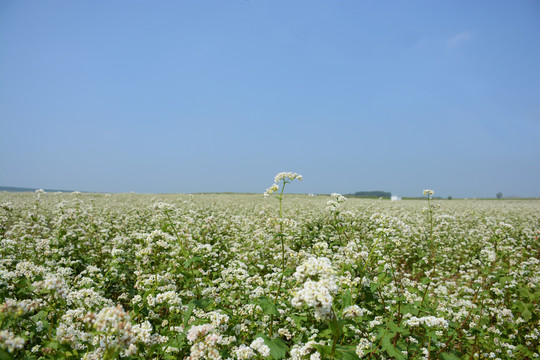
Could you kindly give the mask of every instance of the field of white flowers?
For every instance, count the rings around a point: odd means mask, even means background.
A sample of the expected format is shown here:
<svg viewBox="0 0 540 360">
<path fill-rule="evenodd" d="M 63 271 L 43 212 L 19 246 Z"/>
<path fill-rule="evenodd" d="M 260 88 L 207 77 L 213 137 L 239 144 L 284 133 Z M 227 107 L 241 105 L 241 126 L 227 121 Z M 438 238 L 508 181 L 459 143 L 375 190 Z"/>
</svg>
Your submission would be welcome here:
<svg viewBox="0 0 540 360">
<path fill-rule="evenodd" d="M 397 201 L 345 198 L 340 195 L 314 197 L 282 193 L 283 185 L 293 180 L 285 175 L 264 195 L 173 195 L 21 193 L 0 193 L 0 359 L 358 359 L 538 359 L 540 351 L 540 241 L 540 200 L 433 200 L 428 192 L 424 200 Z"/>
</svg>

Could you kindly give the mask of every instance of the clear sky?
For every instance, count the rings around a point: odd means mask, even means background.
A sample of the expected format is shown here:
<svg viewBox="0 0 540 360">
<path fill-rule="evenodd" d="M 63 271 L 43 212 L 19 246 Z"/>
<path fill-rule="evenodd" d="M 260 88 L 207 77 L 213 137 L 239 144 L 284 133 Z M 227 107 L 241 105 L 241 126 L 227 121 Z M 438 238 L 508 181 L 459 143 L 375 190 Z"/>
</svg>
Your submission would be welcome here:
<svg viewBox="0 0 540 360">
<path fill-rule="evenodd" d="M 112 1 L 0 0 L 0 185 L 105 192 L 264 192 L 279 171 L 301 172 L 305 181 L 290 187 L 290 192 L 321 193 L 381 190 L 404 196 L 421 196 L 423 188 L 435 189 L 435 195 L 461 197 L 494 197 L 500 190 L 504 195 L 540 196 L 540 1 L 476 1 L 238 0 Z"/>
</svg>

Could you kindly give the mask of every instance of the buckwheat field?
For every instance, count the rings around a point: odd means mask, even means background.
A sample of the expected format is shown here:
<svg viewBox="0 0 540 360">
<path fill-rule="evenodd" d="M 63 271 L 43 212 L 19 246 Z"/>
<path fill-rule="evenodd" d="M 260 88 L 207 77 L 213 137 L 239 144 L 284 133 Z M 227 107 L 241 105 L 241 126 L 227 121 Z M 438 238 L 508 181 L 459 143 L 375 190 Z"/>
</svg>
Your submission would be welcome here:
<svg viewBox="0 0 540 360">
<path fill-rule="evenodd" d="M 245 194 L 160 195 L 61 193 L 0 193 L 0 359 L 348 359 L 531 359 L 540 357 L 540 322 L 538 301 L 540 297 L 540 200 L 435 200 L 431 190 L 424 190 L 424 200 L 348 199 L 341 195 L 317 196 L 287 194 L 286 184 L 303 179 L 296 173 L 280 173 L 265 194 Z"/>
</svg>

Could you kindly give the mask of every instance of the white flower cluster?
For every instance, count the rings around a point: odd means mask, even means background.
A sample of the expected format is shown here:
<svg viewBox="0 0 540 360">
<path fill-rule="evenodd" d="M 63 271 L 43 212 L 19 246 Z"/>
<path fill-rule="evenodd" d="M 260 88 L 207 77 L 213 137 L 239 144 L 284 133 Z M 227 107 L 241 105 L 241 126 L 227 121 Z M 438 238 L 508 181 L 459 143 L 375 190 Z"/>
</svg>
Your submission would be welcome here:
<svg viewBox="0 0 540 360">
<path fill-rule="evenodd" d="M 253 358 L 255 355 L 255 353 L 253 349 L 243 344 L 239 346 L 234 348 L 232 352 L 236 359 L 242 360 L 249 359 Z"/>
<path fill-rule="evenodd" d="M 424 189 L 423 191 L 423 195 L 425 196 L 432 197 L 434 194 L 434 190 L 428 189 Z"/>
<path fill-rule="evenodd" d="M 305 304 L 315 309 L 315 315 L 317 319 L 322 320 L 330 319 L 332 316 L 332 308 L 333 296 L 338 290 L 335 272 L 329 259 L 324 257 L 319 258 L 311 257 L 298 266 L 293 276 L 299 281 L 306 280 L 301 288 L 294 292 L 294 296 L 291 302 L 294 307 L 299 308 Z"/>
<path fill-rule="evenodd" d="M 0 314 L 3 314 L 20 316 L 27 313 L 32 312 L 36 310 L 42 306 L 42 301 L 31 300 L 27 299 L 19 301 L 12 299 L 7 298 L 3 304 L 0 304 Z"/>
<path fill-rule="evenodd" d="M 3 348 L 8 350 L 8 352 L 12 352 L 17 349 L 22 349 L 24 345 L 25 341 L 23 338 L 15 336 L 11 331 L 7 330 L 0 330 L 0 348 Z"/>
<path fill-rule="evenodd" d="M 195 360 L 204 359 L 221 360 L 222 358 L 219 350 L 221 346 L 228 345 L 237 339 L 233 336 L 223 336 L 221 333 L 217 332 L 215 326 L 211 324 L 200 325 L 192 326 L 187 333 L 187 338 L 190 343 L 192 343 L 190 350 L 190 356 L 185 359 L 188 360 Z M 246 351 L 240 351 L 239 356 L 246 356 Z"/>
<path fill-rule="evenodd" d="M 193 326 L 188 330 L 187 335 L 187 339 L 192 343 L 193 343 L 199 338 L 204 336 L 208 333 L 214 330 L 214 326 L 210 324 L 202 324 L 204 325 L 199 325 Z"/>
<path fill-rule="evenodd" d="M 178 310 L 182 305 L 182 300 L 178 294 L 174 291 L 166 291 L 168 292 L 160 293 L 158 294 L 155 299 L 155 303 L 159 305 L 161 304 L 165 304 L 170 306 L 169 309 L 170 312 L 174 312 Z"/>
<path fill-rule="evenodd" d="M 331 212 L 334 213 L 338 212 L 341 206 L 341 204 L 347 200 L 344 196 L 338 193 L 332 193 L 331 196 L 335 199 L 327 201 L 327 205 L 326 210 Z"/>
<path fill-rule="evenodd" d="M 302 175 L 296 173 L 290 172 L 280 172 L 282 173 L 278 173 L 275 177 L 274 183 L 278 183 L 281 181 L 289 182 L 294 180 L 297 179 L 301 181 L 303 180 Z"/>
<path fill-rule="evenodd" d="M 1 204 L 0 203 L 0 208 L 1 208 L 7 211 L 13 211 L 14 207 L 12 203 L 10 202 L 6 202 Z"/>
<path fill-rule="evenodd" d="M 362 357 L 367 354 L 366 350 L 368 350 L 372 348 L 372 342 L 365 338 L 361 338 L 356 348 L 356 354 L 360 357 Z"/>
<path fill-rule="evenodd" d="M 496 259 L 496 254 L 493 250 L 489 249 L 482 249 L 480 253 L 480 257 L 484 259 L 484 263 L 485 265 L 493 263 Z"/>
<path fill-rule="evenodd" d="M 312 256 L 307 259 L 300 265 L 296 269 L 294 276 L 298 281 L 302 281 L 306 278 L 319 276 L 320 277 L 335 277 L 336 272 L 333 268 L 331 263 L 329 259 L 325 257 L 316 258 Z"/>
<path fill-rule="evenodd" d="M 320 359 L 320 353 L 316 351 L 312 353 L 314 349 L 313 345 L 319 344 L 315 341 L 311 340 L 304 345 L 300 344 L 295 344 L 290 351 L 290 360 L 303 360 L 308 355 L 310 355 L 310 360 Z"/>
<path fill-rule="evenodd" d="M 280 226 L 280 225 L 286 227 L 293 228 L 293 229 L 297 227 L 298 223 L 294 220 L 286 218 L 270 217 L 269 217 L 266 222 L 266 226 L 279 230 Z"/>
<path fill-rule="evenodd" d="M 263 357 L 268 357 L 270 354 L 270 348 L 265 344 L 263 339 L 259 337 L 258 337 L 251 343 L 250 347 L 255 350 L 259 352 Z"/>
<path fill-rule="evenodd" d="M 279 185 L 278 185 L 282 180 L 284 184 L 291 182 L 296 179 L 300 181 L 304 180 L 303 179 L 302 175 L 296 174 L 298 173 L 288 172 L 281 172 L 276 175 L 274 180 L 274 184 L 272 186 L 268 188 L 264 194 L 265 197 L 267 197 L 271 194 L 279 190 Z"/>
<path fill-rule="evenodd" d="M 97 292 L 92 288 L 82 289 L 75 291 L 70 292 L 67 297 L 66 301 L 68 304 L 86 308 L 91 308 L 95 306 L 112 306 L 113 302 L 109 299 L 103 297 Z"/>
<path fill-rule="evenodd" d="M 175 206 L 164 202 L 158 202 L 153 205 L 154 210 L 167 211 L 173 211 L 175 208 Z"/>
<path fill-rule="evenodd" d="M 94 321 L 94 326 L 97 331 L 108 333 L 114 333 L 119 330 L 123 330 L 127 327 L 131 328 L 130 319 L 128 314 L 124 311 L 120 305 L 114 307 L 114 306 L 103 308 L 97 315 Z"/>
<path fill-rule="evenodd" d="M 347 199 L 342 195 L 338 193 L 332 193 L 331 196 L 335 198 L 335 202 L 336 201 L 339 203 L 345 202 Z"/>
<path fill-rule="evenodd" d="M 68 285 L 66 283 L 64 279 L 55 275 L 48 273 L 43 281 L 34 282 L 32 285 L 37 288 L 36 289 L 48 291 L 52 294 L 59 298 L 66 299 L 68 295 L 69 291 Z"/>
<path fill-rule="evenodd" d="M 366 314 L 371 314 L 371 311 L 368 310 L 364 308 L 361 308 L 357 305 L 351 305 L 353 306 L 346 307 L 343 311 L 343 318 L 350 318 L 361 317 L 365 315 Z"/>
<path fill-rule="evenodd" d="M 151 335 L 152 325 L 147 321 L 141 324 L 132 325 L 129 314 L 119 305 L 105 307 L 96 314 L 92 312 L 84 314 L 84 310 L 71 311 L 63 317 L 63 321 L 59 326 L 57 332 L 57 337 L 60 342 L 73 345 L 75 348 L 84 349 L 88 347 L 83 343 L 90 343 L 95 346 L 98 345 L 96 349 L 85 354 L 84 358 L 92 359 L 94 358 L 98 359 L 102 358 L 107 349 L 114 349 L 121 352 L 122 356 L 130 356 L 135 355 L 138 351 L 137 343 L 141 343 L 150 346 L 168 341 L 167 337 L 157 334 Z M 83 332 L 79 324 L 88 324 L 97 332 L 89 333 Z"/>
<path fill-rule="evenodd" d="M 243 344 L 239 346 L 234 348 L 233 351 L 234 356 L 238 359 L 250 359 L 256 356 L 256 351 L 263 357 L 268 357 L 270 354 L 270 348 L 264 343 L 264 339 L 258 337 L 253 341 L 249 347 Z"/>
<path fill-rule="evenodd" d="M 424 325 L 430 328 L 447 328 L 448 326 L 448 321 L 443 318 L 438 318 L 434 316 L 428 316 L 417 318 L 419 317 L 413 316 L 403 322 L 406 326 L 415 327 L 415 326 Z"/>
</svg>

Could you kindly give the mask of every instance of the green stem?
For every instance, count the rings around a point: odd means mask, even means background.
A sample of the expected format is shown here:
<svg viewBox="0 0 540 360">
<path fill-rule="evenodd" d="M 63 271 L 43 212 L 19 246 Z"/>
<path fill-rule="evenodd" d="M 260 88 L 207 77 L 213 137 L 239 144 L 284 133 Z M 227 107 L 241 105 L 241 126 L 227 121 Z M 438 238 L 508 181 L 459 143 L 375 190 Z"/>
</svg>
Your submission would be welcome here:
<svg viewBox="0 0 540 360">
<path fill-rule="evenodd" d="M 339 321 L 338 323 L 337 318 L 333 309 L 332 310 L 332 317 L 330 321 L 329 319 L 329 325 L 332 331 L 332 337 L 333 339 L 331 351 L 331 357 L 334 358 L 336 345 L 340 338 L 342 334 L 341 335 L 341 330 L 339 326 Z"/>
<path fill-rule="evenodd" d="M 365 264 L 362 270 L 362 274 L 360 275 L 364 276 L 365 274 L 366 269 L 369 263 L 372 256 L 373 252 L 381 237 L 382 232 L 381 232 L 373 244 L 369 255 L 365 262 Z M 355 303 L 358 298 L 359 297 L 361 284 L 360 284 L 357 286 L 357 290 L 355 298 Z M 351 303 L 352 301 L 352 294 L 351 296 Z"/>
<path fill-rule="evenodd" d="M 277 305 L 278 298 L 280 293 L 285 271 L 285 260 L 284 237 L 283 231 L 282 214 L 282 203 L 284 188 L 288 181 L 284 181 L 280 194 L 278 197 L 279 203 L 279 212 L 280 228 L 278 236 L 280 237 L 281 241 L 282 262 L 281 267 L 282 269 L 279 282 L 277 291 L 275 295 L 274 301 L 274 305 Z M 269 332 L 269 337 L 271 338 L 273 334 L 273 328 L 274 316 L 272 313 L 271 318 Z"/>
<path fill-rule="evenodd" d="M 430 201 L 430 197 L 431 197 L 428 193 L 428 206 L 430 221 L 430 237 L 432 243 L 433 241 L 433 222 L 432 209 Z"/>
<path fill-rule="evenodd" d="M 169 215 L 167 210 L 164 211 L 169 221 L 169 223 L 180 245 L 181 251 L 183 253 L 184 253 L 184 249 L 182 240 L 178 234 L 170 216 Z M 193 282 L 194 282 L 197 293 L 197 299 L 200 299 L 200 291 L 199 287 L 195 278 L 195 275 L 193 269 L 193 264 L 191 264 L 190 267 L 190 271 L 193 278 Z M 186 257 L 187 259 L 187 254 Z"/>
<path fill-rule="evenodd" d="M 167 210 L 165 210 L 165 213 L 168 219 L 172 229 L 179 242 L 182 251 L 183 253 L 183 243 L 177 232 L 175 227 L 170 216 L 169 215 Z"/>
</svg>

